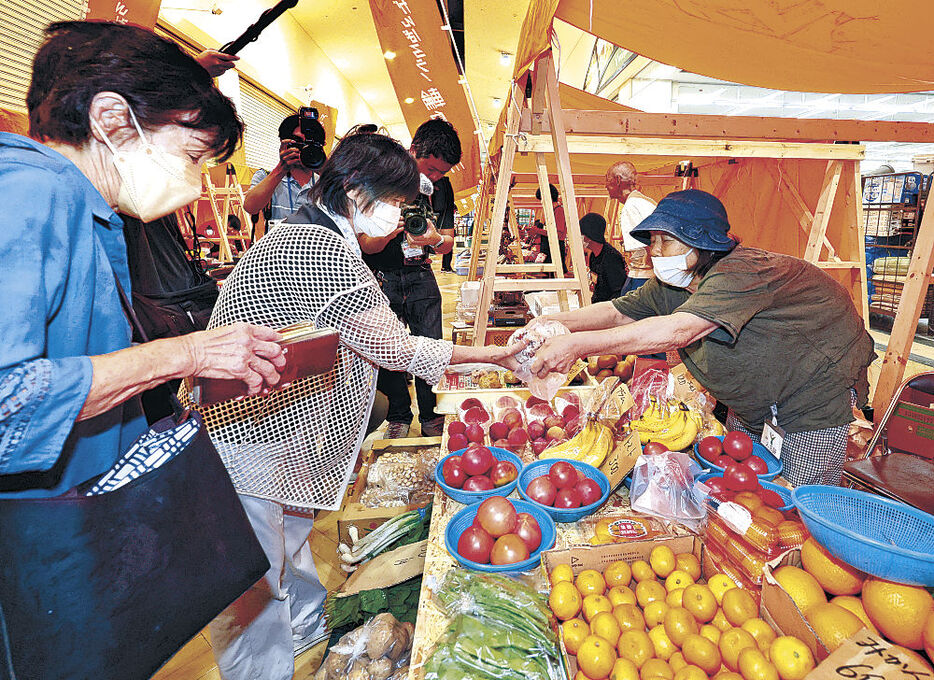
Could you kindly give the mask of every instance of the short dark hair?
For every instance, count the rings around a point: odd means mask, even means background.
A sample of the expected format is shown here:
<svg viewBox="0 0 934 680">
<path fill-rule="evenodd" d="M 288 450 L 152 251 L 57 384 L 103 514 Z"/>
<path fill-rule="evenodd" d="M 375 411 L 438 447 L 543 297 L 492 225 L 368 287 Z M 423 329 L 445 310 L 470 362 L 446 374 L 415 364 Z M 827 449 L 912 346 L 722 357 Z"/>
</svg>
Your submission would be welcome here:
<svg viewBox="0 0 934 680">
<path fill-rule="evenodd" d="M 361 192 L 363 199 L 361 209 L 366 210 L 374 201 L 401 196 L 410 202 L 417 195 L 419 186 L 419 172 L 415 161 L 403 146 L 388 136 L 377 134 L 358 134 L 343 137 L 321 168 L 319 178 L 310 191 L 310 199 L 320 204 L 332 213 L 350 218 L 350 203 L 347 194 L 355 189 Z"/>
<path fill-rule="evenodd" d="M 549 189 L 551 197 L 552 203 L 556 203 L 558 201 L 559 195 L 558 189 L 552 184 L 549 183 Z M 541 200 L 542 197 L 540 188 L 537 188 L 535 194 L 536 200 Z"/>
<path fill-rule="evenodd" d="M 347 132 L 347 136 L 358 134 L 373 134 L 378 132 L 379 128 L 376 124 L 370 123 L 362 123 L 354 126 Z"/>
<path fill-rule="evenodd" d="M 89 110 L 93 97 L 101 92 L 115 92 L 126 99 L 141 126 L 147 130 L 170 123 L 210 132 L 212 136 L 211 149 L 218 158 L 225 160 L 233 154 L 242 137 L 243 125 L 231 101 L 218 90 L 208 72 L 176 44 L 142 28 L 109 22 L 85 22 L 70 21 L 52 23 L 46 30 L 46 39 L 34 58 L 32 79 L 27 97 L 31 136 L 41 141 L 56 141 L 80 146 L 90 138 Z"/>
<path fill-rule="evenodd" d="M 735 243 L 727 251 L 714 251 L 695 248 L 698 256 L 698 260 L 687 272 L 693 276 L 704 277 L 714 265 L 732 252 L 740 242 L 739 236 L 731 235 Z"/>
<path fill-rule="evenodd" d="M 453 166 L 460 162 L 462 154 L 461 144 L 455 128 L 450 122 L 440 119 L 430 119 L 419 126 L 413 137 L 411 148 L 417 159 L 432 156 L 439 158 Z"/>
<path fill-rule="evenodd" d="M 280 124 L 278 130 L 278 138 L 281 140 L 286 139 L 291 137 L 296 128 L 300 128 L 300 119 L 297 114 L 293 114 L 284 118 Z"/>
</svg>

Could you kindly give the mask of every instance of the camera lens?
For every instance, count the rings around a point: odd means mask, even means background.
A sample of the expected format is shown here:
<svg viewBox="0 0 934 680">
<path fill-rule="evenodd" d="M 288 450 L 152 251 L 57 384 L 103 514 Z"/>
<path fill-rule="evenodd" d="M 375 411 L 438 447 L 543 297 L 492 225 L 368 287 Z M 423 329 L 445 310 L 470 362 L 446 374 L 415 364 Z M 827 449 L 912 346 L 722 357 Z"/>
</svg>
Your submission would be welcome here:
<svg viewBox="0 0 934 680">
<path fill-rule="evenodd" d="M 301 164 L 308 168 L 315 169 L 320 167 L 326 161 L 326 156 L 321 146 L 314 144 L 306 144 L 301 147 L 300 154 Z"/>
<path fill-rule="evenodd" d="M 407 208 L 403 210 L 404 226 L 404 230 L 408 233 L 414 236 L 418 236 L 424 234 L 428 228 L 428 223 L 424 214 L 416 208 Z"/>
</svg>

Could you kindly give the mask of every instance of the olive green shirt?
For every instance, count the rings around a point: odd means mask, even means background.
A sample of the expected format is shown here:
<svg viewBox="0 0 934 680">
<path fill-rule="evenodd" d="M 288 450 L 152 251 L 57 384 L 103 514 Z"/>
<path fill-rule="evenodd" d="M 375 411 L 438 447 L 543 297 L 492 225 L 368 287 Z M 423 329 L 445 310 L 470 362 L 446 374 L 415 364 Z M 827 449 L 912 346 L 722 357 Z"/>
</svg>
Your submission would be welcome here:
<svg viewBox="0 0 934 680">
<path fill-rule="evenodd" d="M 718 328 L 701 340 L 677 351 L 690 372 L 714 397 L 728 405 L 740 419 L 754 431 L 760 431 L 774 403 L 777 407 L 779 425 L 789 432 L 812 431 L 851 422 L 850 389 L 856 389 L 858 404 L 865 404 L 868 394 L 867 367 L 875 357 L 874 345 L 846 290 L 823 271 L 802 259 L 751 248 L 739 247 L 716 264 L 701 280 L 695 293 L 652 280 L 612 302 L 619 312 L 635 320 L 684 311 L 717 324 Z"/>
</svg>

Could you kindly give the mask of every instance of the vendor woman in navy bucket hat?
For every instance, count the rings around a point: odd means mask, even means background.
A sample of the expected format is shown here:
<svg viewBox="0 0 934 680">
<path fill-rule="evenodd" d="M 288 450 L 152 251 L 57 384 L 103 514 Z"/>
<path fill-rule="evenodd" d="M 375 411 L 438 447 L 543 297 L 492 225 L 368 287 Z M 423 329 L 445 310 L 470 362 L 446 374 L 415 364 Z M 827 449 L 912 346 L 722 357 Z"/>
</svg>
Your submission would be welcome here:
<svg viewBox="0 0 934 680">
<path fill-rule="evenodd" d="M 824 271 L 798 258 L 739 245 L 738 239 L 730 235 L 730 224 L 724 205 L 710 193 L 694 189 L 670 193 L 630 234 L 649 246 L 656 279 L 615 300 L 541 318 L 560 321 L 573 333 L 548 339 L 537 352 L 532 369 L 542 377 L 553 371 L 566 372 L 577 358 L 609 354 L 645 354 L 676 350 L 689 371 L 713 397 L 729 406 L 728 429 L 745 431 L 758 441 L 766 422 L 785 434 L 780 455 L 784 464 L 783 476 L 793 484 L 839 484 L 853 405 L 865 405 L 868 395 L 867 367 L 875 357 L 873 343 L 847 291 Z"/>
</svg>

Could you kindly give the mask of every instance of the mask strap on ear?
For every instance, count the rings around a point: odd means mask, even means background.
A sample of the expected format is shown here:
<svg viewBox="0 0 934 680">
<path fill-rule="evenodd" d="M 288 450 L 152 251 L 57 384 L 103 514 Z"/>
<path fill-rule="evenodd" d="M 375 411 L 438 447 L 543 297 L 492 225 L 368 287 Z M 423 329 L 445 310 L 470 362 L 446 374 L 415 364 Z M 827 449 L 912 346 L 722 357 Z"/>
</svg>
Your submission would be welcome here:
<svg viewBox="0 0 934 680">
<path fill-rule="evenodd" d="M 127 108 L 130 118 L 134 125 L 140 137 L 145 143 L 149 144 L 150 142 L 146 137 L 132 109 L 128 103 Z"/>
<path fill-rule="evenodd" d="M 92 119 L 91 118 L 90 123 L 93 129 L 102 137 L 105 144 L 111 152 L 115 155 L 117 154 L 117 150 L 109 139 L 107 135 L 103 130 L 97 123 L 97 122 Z"/>
</svg>

